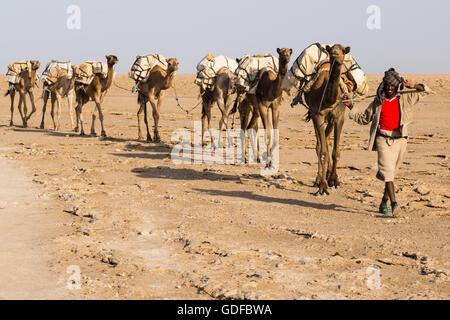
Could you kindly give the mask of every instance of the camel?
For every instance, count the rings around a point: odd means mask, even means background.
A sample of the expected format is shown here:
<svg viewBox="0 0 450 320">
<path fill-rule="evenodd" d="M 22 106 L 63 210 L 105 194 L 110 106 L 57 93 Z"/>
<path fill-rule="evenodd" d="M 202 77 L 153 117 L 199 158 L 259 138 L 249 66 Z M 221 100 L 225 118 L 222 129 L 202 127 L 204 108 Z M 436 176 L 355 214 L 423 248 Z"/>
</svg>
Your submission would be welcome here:
<svg viewBox="0 0 450 320">
<path fill-rule="evenodd" d="M 258 118 L 261 118 L 265 130 L 267 134 L 267 167 L 272 167 L 272 161 L 271 157 L 272 153 L 272 136 L 271 129 L 277 130 L 279 127 L 279 105 L 281 104 L 282 92 L 281 85 L 287 72 L 288 66 L 293 49 L 283 48 L 276 48 L 279 55 L 279 69 L 277 74 L 271 70 L 267 70 L 262 73 L 254 94 L 247 93 L 241 101 L 245 104 L 240 107 L 241 127 L 244 129 L 257 129 Z M 252 115 L 251 121 L 248 120 L 251 113 Z M 249 123 L 247 127 L 244 126 Z M 277 131 L 274 132 L 277 135 Z M 277 136 L 275 140 L 277 141 Z"/>
<path fill-rule="evenodd" d="M 26 70 L 22 71 L 19 75 L 20 81 L 16 84 L 10 84 L 10 89 L 6 92 L 5 96 L 10 95 L 11 103 L 11 113 L 10 126 L 13 126 L 13 117 L 14 107 L 13 109 L 15 95 L 16 91 L 20 94 L 18 109 L 22 119 L 23 127 L 27 127 L 27 123 L 31 116 L 36 110 L 34 99 L 33 90 L 35 86 L 36 82 L 36 78 L 37 71 L 40 67 L 40 62 L 36 60 L 30 60 L 31 70 Z M 32 109 L 31 113 L 28 116 L 27 113 L 26 94 L 28 94 L 30 98 Z M 22 102 L 24 107 L 22 112 Z"/>
<path fill-rule="evenodd" d="M 138 139 L 143 140 L 144 139 L 142 134 L 141 127 L 142 116 L 144 116 L 144 120 L 146 127 L 147 137 L 147 141 L 153 141 L 149 132 L 149 127 L 147 117 L 147 102 L 151 103 L 154 122 L 154 142 L 160 142 L 160 137 L 158 129 L 158 124 L 160 116 L 160 110 L 164 97 L 164 91 L 171 87 L 175 74 L 178 69 L 179 64 L 176 58 L 171 58 L 166 60 L 167 64 L 167 71 L 158 65 L 154 66 L 149 74 L 147 80 L 139 83 L 138 86 L 139 93 L 138 98 L 138 103 L 140 107 L 137 114 L 138 122 Z M 143 111 L 145 115 L 141 115 Z"/>
<path fill-rule="evenodd" d="M 80 133 L 81 137 L 85 135 L 83 123 L 82 108 L 90 100 L 95 102 L 96 106 L 92 114 L 91 135 L 96 136 L 95 127 L 96 114 L 98 113 L 101 125 L 101 136 L 106 138 L 106 133 L 104 127 L 104 118 L 101 105 L 103 102 L 105 96 L 112 84 L 115 73 L 114 70 L 114 65 L 120 60 L 114 55 L 107 55 L 106 57 L 108 68 L 107 77 L 103 78 L 100 74 L 95 74 L 95 75 L 92 81 L 89 85 L 77 87 L 75 89 L 75 94 L 77 103 L 76 112 L 76 119 L 77 125 L 73 131 L 78 132 L 79 129 L 78 124 L 81 128 Z"/>
<path fill-rule="evenodd" d="M 44 123 L 45 119 L 46 107 L 49 97 L 51 98 L 51 115 L 55 131 L 58 131 L 60 126 L 61 104 L 61 99 L 66 96 L 68 104 L 68 109 L 70 117 L 72 128 L 74 127 L 73 114 L 73 101 L 75 81 L 75 73 L 78 67 L 79 66 L 72 66 L 72 77 L 69 76 L 66 70 L 61 70 L 55 83 L 48 86 L 48 90 L 44 90 L 43 97 L 44 102 L 42 112 L 42 118 L 40 126 L 41 129 L 44 129 Z M 55 113 L 55 101 L 57 109 Z"/>
<path fill-rule="evenodd" d="M 211 113 L 212 105 L 216 103 L 222 115 L 219 124 L 219 130 L 222 131 L 224 125 L 226 130 L 230 127 L 228 125 L 229 109 L 230 105 L 229 100 L 233 90 L 232 85 L 233 84 L 232 79 L 233 74 L 229 68 L 223 67 L 218 71 L 214 81 L 214 85 L 211 89 L 201 90 L 202 106 L 202 145 L 205 146 L 204 137 L 206 129 L 210 131 Z M 211 142 L 215 143 L 211 134 Z"/>
<path fill-rule="evenodd" d="M 327 45 L 326 49 L 330 56 L 330 71 L 326 70 L 318 74 L 309 92 L 305 92 L 305 101 L 309 109 L 306 120 L 313 119 L 314 128 L 317 141 L 316 146 L 316 151 L 318 159 L 318 170 L 314 186 L 319 188 L 316 194 L 329 194 L 328 187 L 339 187 L 340 184 L 336 170 L 338 161 L 340 157 L 340 149 L 339 144 L 344 122 L 345 108 L 340 99 L 344 93 L 343 89 L 340 85 L 342 68 L 345 54 L 350 53 L 350 47 L 343 47 L 340 43 L 331 47 Z M 329 150 L 329 142 L 331 133 L 334 129 L 334 143 L 331 162 Z"/>
</svg>

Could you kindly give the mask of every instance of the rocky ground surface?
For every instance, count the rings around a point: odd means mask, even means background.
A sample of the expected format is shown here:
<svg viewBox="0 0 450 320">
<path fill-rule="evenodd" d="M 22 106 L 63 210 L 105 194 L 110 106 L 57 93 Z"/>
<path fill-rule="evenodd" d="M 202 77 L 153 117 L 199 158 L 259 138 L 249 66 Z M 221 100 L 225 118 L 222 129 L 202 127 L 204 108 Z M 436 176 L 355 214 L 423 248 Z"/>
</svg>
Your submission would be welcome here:
<svg viewBox="0 0 450 320">
<path fill-rule="evenodd" d="M 9 98 L 0 98 L 0 144 L 2 157 L 23 174 L 33 196 L 33 206 L 45 214 L 45 226 L 33 227 L 42 223 L 36 216 L 21 231 L 25 240 L 32 231 L 36 246 L 18 246 L 17 250 L 32 251 L 35 256 L 46 257 L 38 262 L 61 291 L 44 291 L 63 298 L 186 299 L 448 299 L 450 295 L 449 227 L 450 177 L 449 75 L 407 75 L 412 81 L 425 82 L 435 93 L 415 107 L 415 122 L 411 124 L 407 156 L 396 181 L 402 212 L 399 217 L 387 219 L 376 213 L 384 185 L 375 179 L 376 153 L 363 150 L 367 143 L 369 128 L 346 120 L 342 141 L 342 151 L 338 171 L 343 187 L 331 190 L 330 196 L 315 196 L 314 180 L 317 168 L 313 124 L 302 121 L 306 110 L 300 106 L 289 108 L 291 97 L 286 97 L 281 109 L 280 136 L 280 170 L 274 176 L 264 177 L 259 174 L 263 165 L 176 164 L 171 159 L 171 151 L 176 142 L 170 140 L 175 129 L 193 130 L 194 122 L 200 119 L 200 107 L 188 115 L 176 106 L 173 89 L 168 90 L 160 121 L 161 143 L 137 141 L 136 95 L 114 86 L 104 101 L 105 123 L 108 138 L 79 136 L 71 130 L 65 102 L 59 132 L 53 132 L 49 113 L 46 119 L 46 130 L 39 129 L 42 100 L 35 101 L 38 109 L 26 129 L 22 127 L 15 109 L 15 126 L 9 126 Z M 183 107 L 187 109 L 197 104 L 198 89 L 193 83 L 193 75 L 177 75 L 175 86 Z M 10 195 L 0 203 L 0 222 L 6 211 L 27 213 L 27 207 L 13 208 L 23 202 L 24 194 L 19 192 Z M 79 266 L 81 273 L 81 289 L 65 293 L 69 266 Z M 118 75 L 115 84 L 130 89 L 132 84 L 125 75 Z M 91 102 L 83 110 L 88 129 L 93 106 Z M 373 92 L 382 75 L 370 75 L 370 85 Z M 216 106 L 213 111 L 213 127 L 218 128 L 219 112 Z M 1 241 L 22 241 L 17 234 Z M 16 174 L 11 167 L 3 167 L 4 174 Z M 3 190 L 9 190 L 8 180 L 3 179 Z M 6 91 L 6 83 L 1 79 L 0 91 Z M 368 105 L 366 100 L 357 104 L 360 109 Z"/>
</svg>

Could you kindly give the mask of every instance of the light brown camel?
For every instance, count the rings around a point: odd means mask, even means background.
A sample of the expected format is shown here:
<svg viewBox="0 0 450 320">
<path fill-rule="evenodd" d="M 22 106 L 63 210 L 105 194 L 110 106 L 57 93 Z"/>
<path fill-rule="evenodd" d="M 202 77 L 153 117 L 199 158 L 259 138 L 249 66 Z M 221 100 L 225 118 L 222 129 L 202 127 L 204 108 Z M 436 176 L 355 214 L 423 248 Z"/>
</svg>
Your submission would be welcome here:
<svg viewBox="0 0 450 320">
<path fill-rule="evenodd" d="M 107 77 L 103 78 L 100 74 L 96 74 L 90 84 L 86 86 L 75 87 L 75 93 L 77 105 L 76 110 L 76 117 L 77 125 L 74 130 L 78 132 L 78 124 L 81 126 L 80 135 L 85 135 L 83 123 L 82 108 L 88 101 L 94 101 L 96 106 L 92 114 L 91 135 L 96 136 L 95 127 L 96 114 L 98 113 L 101 125 L 101 136 L 106 138 L 106 133 L 104 127 L 104 118 L 101 105 L 107 92 L 112 85 L 115 72 L 114 71 L 114 65 L 120 60 L 114 55 L 107 55 L 106 57 L 108 68 Z"/>
<path fill-rule="evenodd" d="M 40 126 L 41 129 L 44 129 L 45 115 L 46 111 L 46 107 L 49 97 L 51 98 L 51 115 L 55 131 L 59 130 L 60 125 L 61 105 L 61 98 L 66 97 L 67 99 L 68 107 L 71 123 L 72 128 L 74 128 L 73 113 L 73 99 L 74 95 L 75 75 L 78 66 L 72 66 L 72 77 L 69 77 L 67 70 L 60 70 L 58 73 L 58 77 L 55 83 L 48 86 L 47 89 L 49 90 L 44 90 L 43 97 L 44 102 L 42 112 L 42 118 Z M 56 104 L 56 111 L 55 108 L 55 102 Z"/>
<path fill-rule="evenodd" d="M 205 145 L 204 139 L 205 131 L 210 130 L 211 114 L 211 110 L 214 103 L 216 103 L 222 115 L 219 124 L 219 130 L 222 131 L 224 125 L 226 130 L 229 128 L 228 124 L 230 101 L 230 97 L 233 90 L 232 86 L 233 82 L 232 81 L 233 73 L 228 67 L 223 67 L 218 71 L 214 81 L 214 86 L 210 89 L 200 89 L 200 93 L 202 98 L 202 145 Z M 212 135 L 210 135 L 212 145 L 214 142 Z"/>
<path fill-rule="evenodd" d="M 283 48 L 276 48 L 279 55 L 279 64 L 278 73 L 268 70 L 264 71 L 261 76 L 256 89 L 255 94 L 246 94 L 243 103 L 247 98 L 246 106 L 240 108 L 241 125 L 247 123 L 250 114 L 253 114 L 247 129 L 256 129 L 258 118 L 260 117 L 267 135 L 267 167 L 272 167 L 272 134 L 271 129 L 274 129 L 276 143 L 278 143 L 279 115 L 279 106 L 281 102 L 282 92 L 281 86 L 284 78 L 287 72 L 288 66 L 293 49 Z"/>
<path fill-rule="evenodd" d="M 152 141 L 152 140 L 149 130 L 147 115 L 147 102 L 151 103 L 154 122 L 154 142 L 160 142 L 160 136 L 158 130 L 158 124 L 160 116 L 160 110 L 164 97 L 164 91 L 170 88 L 179 65 L 176 58 L 166 59 L 167 65 L 167 71 L 158 65 L 152 69 L 146 81 L 138 83 L 138 88 L 139 92 L 138 97 L 138 103 L 140 107 L 137 114 L 138 122 L 138 139 L 143 140 L 144 139 L 142 134 L 141 127 L 142 116 L 144 116 L 144 121 L 146 126 L 147 136 L 147 141 Z"/>
<path fill-rule="evenodd" d="M 329 194 L 328 187 L 338 187 L 340 184 L 336 170 L 338 161 L 340 157 L 340 149 L 339 144 L 344 122 L 345 108 L 340 99 L 344 92 L 340 85 L 342 68 L 345 54 L 350 53 L 350 47 L 344 47 L 340 44 L 336 44 L 331 47 L 327 45 L 326 49 L 330 56 L 330 71 L 326 71 L 319 73 L 309 92 L 305 93 L 305 101 L 309 109 L 306 120 L 313 119 L 314 128 L 317 141 L 316 146 L 316 151 L 318 158 L 318 172 L 314 185 L 319 187 L 318 194 Z M 333 160 L 331 163 L 329 148 L 329 142 L 331 134 L 334 129 L 334 145 L 332 155 Z"/>
<path fill-rule="evenodd" d="M 22 119 L 23 127 L 27 127 L 27 123 L 31 116 L 36 110 L 34 99 L 33 90 L 35 86 L 36 82 L 36 77 L 37 71 L 40 66 L 40 62 L 36 60 L 30 60 L 31 70 L 26 70 L 22 71 L 19 75 L 20 79 L 18 84 L 10 84 L 10 87 L 4 96 L 10 95 L 11 103 L 11 113 L 10 126 L 14 125 L 13 124 L 14 101 L 16 90 L 19 94 L 19 100 L 18 109 Z M 28 116 L 27 113 L 26 94 L 29 95 L 32 107 L 32 110 Z M 22 112 L 22 102 L 24 107 Z"/>
</svg>

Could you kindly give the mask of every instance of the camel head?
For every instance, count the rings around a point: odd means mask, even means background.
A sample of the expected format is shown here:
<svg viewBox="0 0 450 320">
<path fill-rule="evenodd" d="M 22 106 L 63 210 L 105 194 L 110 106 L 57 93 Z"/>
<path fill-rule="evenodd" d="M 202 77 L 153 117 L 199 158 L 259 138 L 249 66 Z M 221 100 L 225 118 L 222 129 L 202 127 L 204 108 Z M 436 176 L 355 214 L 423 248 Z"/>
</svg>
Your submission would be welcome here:
<svg viewBox="0 0 450 320">
<path fill-rule="evenodd" d="M 168 58 L 170 59 L 166 59 L 167 65 L 167 70 L 169 73 L 174 72 L 178 70 L 179 64 L 176 58 Z"/>
<path fill-rule="evenodd" d="M 30 61 L 31 65 L 31 68 L 34 72 L 34 70 L 38 70 L 40 67 L 40 62 L 36 60 L 32 60 Z"/>
<path fill-rule="evenodd" d="M 286 48 L 277 48 L 277 52 L 279 55 L 279 59 L 281 63 L 283 63 L 288 64 L 290 60 L 291 55 L 293 51 L 292 49 Z"/>
<path fill-rule="evenodd" d="M 343 46 L 339 44 L 336 44 L 331 47 L 327 45 L 326 48 L 326 49 L 330 56 L 330 61 L 334 60 L 336 62 L 340 64 L 342 64 L 344 62 L 344 58 L 346 54 L 350 52 L 350 47 L 343 47 Z"/>
<path fill-rule="evenodd" d="M 109 66 L 112 66 L 116 64 L 119 60 L 117 57 L 118 56 L 112 55 L 107 55 L 105 56 L 107 61 L 107 62 Z"/>
</svg>

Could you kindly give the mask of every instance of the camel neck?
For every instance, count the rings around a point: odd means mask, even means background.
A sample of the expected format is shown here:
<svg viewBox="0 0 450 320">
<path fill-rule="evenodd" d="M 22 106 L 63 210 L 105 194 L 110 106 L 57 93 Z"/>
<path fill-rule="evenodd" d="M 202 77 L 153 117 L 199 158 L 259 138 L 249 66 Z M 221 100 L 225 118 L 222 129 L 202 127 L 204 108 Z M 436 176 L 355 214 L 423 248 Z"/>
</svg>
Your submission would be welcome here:
<svg viewBox="0 0 450 320">
<path fill-rule="evenodd" d="M 165 79 L 164 89 L 166 89 L 170 88 L 171 85 L 174 77 L 175 75 L 175 71 L 173 70 L 169 70 L 171 71 L 167 71 L 167 73 Z"/>
<path fill-rule="evenodd" d="M 114 70 L 113 65 L 108 64 L 108 69 L 107 80 L 105 88 L 104 87 L 103 91 L 107 90 L 111 87 L 113 80 L 114 74 Z"/>
<path fill-rule="evenodd" d="M 324 105 L 332 105 L 337 101 L 339 94 L 339 85 L 341 73 L 342 64 L 336 61 L 336 60 L 332 60 L 334 61 L 331 61 L 330 71 L 327 89 L 326 89 Z"/>
<path fill-rule="evenodd" d="M 280 59 L 279 68 L 276 80 L 275 96 L 278 97 L 282 95 L 282 91 L 281 88 L 284 77 L 286 75 L 287 71 L 288 63 L 286 60 L 282 59 Z"/>
</svg>

